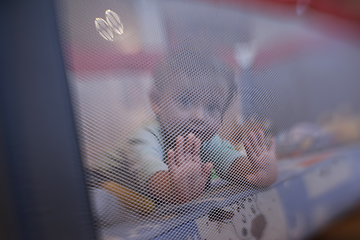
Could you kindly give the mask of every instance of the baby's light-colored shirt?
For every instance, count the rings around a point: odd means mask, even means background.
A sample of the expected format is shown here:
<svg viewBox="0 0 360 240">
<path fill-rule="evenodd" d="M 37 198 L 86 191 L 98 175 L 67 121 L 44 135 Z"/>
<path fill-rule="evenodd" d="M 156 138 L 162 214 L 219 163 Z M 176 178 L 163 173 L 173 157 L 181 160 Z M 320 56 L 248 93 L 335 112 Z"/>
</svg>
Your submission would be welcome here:
<svg viewBox="0 0 360 240">
<path fill-rule="evenodd" d="M 118 164 L 123 161 L 128 162 L 123 165 L 128 166 L 127 174 L 132 173 L 134 178 L 132 181 L 141 188 L 145 187 L 149 179 L 156 173 L 160 171 L 168 171 L 168 167 L 166 163 L 166 151 L 163 138 L 160 132 L 160 128 L 158 124 L 151 124 L 141 129 L 130 139 L 128 143 L 130 151 L 127 151 L 127 155 L 126 159 L 115 159 L 120 157 L 116 154 L 109 153 L 107 157 L 114 164 Z M 202 143 L 200 153 L 201 159 L 203 163 L 210 162 L 212 163 L 217 174 L 221 178 L 226 179 L 226 174 L 230 166 L 237 158 L 246 156 L 245 154 L 236 150 L 228 141 L 222 139 L 217 134 L 213 138 L 208 141 Z M 118 153 L 120 151 L 114 151 Z"/>
</svg>

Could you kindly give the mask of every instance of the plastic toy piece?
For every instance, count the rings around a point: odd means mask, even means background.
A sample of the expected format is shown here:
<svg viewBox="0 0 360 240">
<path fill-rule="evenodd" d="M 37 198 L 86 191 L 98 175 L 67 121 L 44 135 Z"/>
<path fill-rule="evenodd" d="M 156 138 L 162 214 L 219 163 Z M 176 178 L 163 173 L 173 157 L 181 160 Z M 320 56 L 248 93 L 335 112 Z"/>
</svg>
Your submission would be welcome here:
<svg viewBox="0 0 360 240">
<path fill-rule="evenodd" d="M 151 199 L 136 192 L 118 184 L 113 182 L 108 182 L 104 183 L 103 188 L 109 191 L 115 195 L 117 198 L 118 196 L 119 201 L 123 204 L 129 209 L 143 214 L 147 214 L 151 212 L 155 209 L 155 203 Z"/>
</svg>

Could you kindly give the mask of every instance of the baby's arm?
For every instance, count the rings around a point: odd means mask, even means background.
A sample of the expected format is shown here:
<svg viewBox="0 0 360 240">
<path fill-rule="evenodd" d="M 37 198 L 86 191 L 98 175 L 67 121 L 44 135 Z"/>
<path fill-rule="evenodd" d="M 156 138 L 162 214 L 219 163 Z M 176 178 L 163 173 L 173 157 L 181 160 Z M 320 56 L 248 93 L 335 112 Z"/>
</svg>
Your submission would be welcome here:
<svg viewBox="0 0 360 240">
<path fill-rule="evenodd" d="M 167 161 L 169 171 L 163 171 L 155 173 L 149 180 L 147 186 L 148 191 L 156 198 L 166 202 L 175 203 L 185 203 L 198 197 L 203 192 L 207 180 L 210 174 L 212 167 L 212 163 L 207 163 L 202 166 L 200 155 L 200 149 L 201 143 L 199 139 L 190 133 L 185 144 L 182 136 L 177 136 L 175 150 L 169 150 Z"/>
<path fill-rule="evenodd" d="M 264 134 L 262 130 L 258 130 L 260 131 L 250 133 L 249 141 L 243 142 L 247 153 L 247 157 L 237 159 L 233 162 L 228 171 L 228 176 L 232 179 L 240 181 L 246 179 L 250 183 L 262 187 L 268 186 L 275 182 L 277 175 L 277 160 L 275 152 L 275 144 L 274 139 L 271 139 L 270 146 L 266 146 Z"/>
</svg>

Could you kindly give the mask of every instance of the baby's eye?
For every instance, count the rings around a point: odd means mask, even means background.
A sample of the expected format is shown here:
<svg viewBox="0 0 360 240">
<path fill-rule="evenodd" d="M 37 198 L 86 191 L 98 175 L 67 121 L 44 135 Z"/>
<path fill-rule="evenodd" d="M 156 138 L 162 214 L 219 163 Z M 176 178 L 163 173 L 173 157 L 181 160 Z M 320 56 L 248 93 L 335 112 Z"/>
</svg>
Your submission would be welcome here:
<svg viewBox="0 0 360 240">
<path fill-rule="evenodd" d="M 182 105 L 181 106 L 186 108 L 192 106 L 193 102 L 193 100 L 188 96 L 181 96 L 178 101 L 180 101 L 178 102 Z"/>
<path fill-rule="evenodd" d="M 211 113 L 218 112 L 222 111 L 221 110 L 219 105 L 215 104 L 210 104 L 208 105 L 207 106 L 207 111 Z"/>
</svg>

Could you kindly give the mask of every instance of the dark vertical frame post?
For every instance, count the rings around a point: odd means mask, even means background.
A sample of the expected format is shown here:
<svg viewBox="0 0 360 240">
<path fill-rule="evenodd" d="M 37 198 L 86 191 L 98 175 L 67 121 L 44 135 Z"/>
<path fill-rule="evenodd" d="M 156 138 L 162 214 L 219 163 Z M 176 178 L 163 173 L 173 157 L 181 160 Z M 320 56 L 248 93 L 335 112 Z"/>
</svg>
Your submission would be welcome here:
<svg viewBox="0 0 360 240">
<path fill-rule="evenodd" d="M 1 224 L 6 224 L 1 228 L 0 239 L 50 239 L 69 240 L 92 239 L 96 238 L 86 186 L 84 171 L 81 161 L 71 103 L 61 51 L 55 16 L 54 3 L 49 0 L 37 0 L 31 1 L 19 0 L 9 1 L 0 2 L 0 13 L 6 23 L 1 32 L 0 51 L 0 158 Z"/>
</svg>

